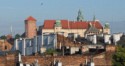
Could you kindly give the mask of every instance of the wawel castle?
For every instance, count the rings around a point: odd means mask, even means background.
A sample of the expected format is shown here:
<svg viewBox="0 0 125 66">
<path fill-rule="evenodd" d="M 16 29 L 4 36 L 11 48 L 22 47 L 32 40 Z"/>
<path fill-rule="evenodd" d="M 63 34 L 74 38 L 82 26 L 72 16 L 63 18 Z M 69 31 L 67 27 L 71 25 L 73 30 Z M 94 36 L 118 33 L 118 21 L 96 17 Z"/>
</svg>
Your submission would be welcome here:
<svg viewBox="0 0 125 66">
<path fill-rule="evenodd" d="M 66 37 L 73 35 L 76 36 L 84 37 L 88 35 L 101 34 L 110 34 L 110 28 L 108 23 L 107 23 L 103 26 L 99 20 L 96 20 L 95 16 L 94 16 L 92 21 L 85 21 L 83 16 L 81 10 L 78 11 L 77 21 L 61 20 L 44 20 L 44 24 L 43 25 L 39 27 L 39 29 L 37 28 L 36 23 L 37 20 L 31 16 L 26 19 L 25 22 L 25 37 L 30 38 L 32 38 L 38 34 L 39 31 L 39 34 L 48 34 L 57 33 L 65 36 Z"/>
</svg>

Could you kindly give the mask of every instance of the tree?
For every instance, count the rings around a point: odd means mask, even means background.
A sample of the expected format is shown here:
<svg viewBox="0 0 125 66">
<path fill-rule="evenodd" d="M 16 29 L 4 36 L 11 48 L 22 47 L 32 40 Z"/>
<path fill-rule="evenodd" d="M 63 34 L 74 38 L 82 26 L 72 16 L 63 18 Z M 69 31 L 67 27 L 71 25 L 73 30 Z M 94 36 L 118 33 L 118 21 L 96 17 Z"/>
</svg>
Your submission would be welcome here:
<svg viewBox="0 0 125 66">
<path fill-rule="evenodd" d="M 15 37 L 15 39 L 19 39 L 21 36 L 18 34 L 16 34 Z"/>
<path fill-rule="evenodd" d="M 3 40 L 7 39 L 5 35 L 2 35 L 0 38 L 1 39 L 5 39 Z"/>
<path fill-rule="evenodd" d="M 113 66 L 125 66 L 125 48 L 121 46 L 118 46 L 117 49 L 116 53 L 113 55 Z"/>
<path fill-rule="evenodd" d="M 116 43 L 119 45 L 125 47 L 125 35 L 124 35 L 119 39 L 121 40 Z"/>
<path fill-rule="evenodd" d="M 53 53 L 57 53 L 57 51 L 53 49 L 47 49 L 46 54 L 52 55 Z"/>
</svg>

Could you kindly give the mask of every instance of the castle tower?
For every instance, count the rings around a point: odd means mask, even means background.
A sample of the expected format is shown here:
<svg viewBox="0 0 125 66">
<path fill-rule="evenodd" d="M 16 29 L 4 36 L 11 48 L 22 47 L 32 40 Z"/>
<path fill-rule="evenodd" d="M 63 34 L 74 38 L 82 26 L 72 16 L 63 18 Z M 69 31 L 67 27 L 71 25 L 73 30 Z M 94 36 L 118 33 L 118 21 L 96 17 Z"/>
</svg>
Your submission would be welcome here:
<svg viewBox="0 0 125 66">
<path fill-rule="evenodd" d="M 80 9 L 78 12 L 77 21 L 83 21 L 84 19 L 82 13 L 82 11 Z"/>
<path fill-rule="evenodd" d="M 31 16 L 29 16 L 25 21 L 25 37 L 30 38 L 34 38 L 32 37 L 36 36 L 37 32 L 36 19 Z"/>
<path fill-rule="evenodd" d="M 106 34 L 110 34 L 110 28 L 109 23 L 106 23 L 103 29 L 103 33 Z"/>
<path fill-rule="evenodd" d="M 56 20 L 55 25 L 55 32 L 58 33 L 60 32 L 62 28 L 61 21 L 62 20 Z"/>
</svg>

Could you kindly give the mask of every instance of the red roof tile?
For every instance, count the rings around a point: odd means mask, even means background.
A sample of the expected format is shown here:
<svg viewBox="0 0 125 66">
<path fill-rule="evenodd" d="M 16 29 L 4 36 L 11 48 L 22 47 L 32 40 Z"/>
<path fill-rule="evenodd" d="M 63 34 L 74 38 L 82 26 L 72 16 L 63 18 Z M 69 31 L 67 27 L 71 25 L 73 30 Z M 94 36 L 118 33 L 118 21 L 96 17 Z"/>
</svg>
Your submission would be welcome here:
<svg viewBox="0 0 125 66">
<path fill-rule="evenodd" d="M 36 19 L 34 17 L 30 16 L 25 20 L 30 21 L 36 21 Z"/>
<path fill-rule="evenodd" d="M 55 21 L 57 20 L 45 20 L 44 23 L 44 28 L 47 29 L 53 29 L 54 27 Z"/>
<path fill-rule="evenodd" d="M 81 21 L 83 22 L 77 21 L 71 21 L 65 20 L 61 20 L 62 29 L 87 29 L 89 25 L 89 23 L 90 23 L 96 27 L 98 29 L 102 29 L 103 28 L 99 21 Z M 54 25 L 56 21 L 57 20 L 46 20 L 44 21 L 44 25 L 43 29 L 54 29 Z"/>
</svg>

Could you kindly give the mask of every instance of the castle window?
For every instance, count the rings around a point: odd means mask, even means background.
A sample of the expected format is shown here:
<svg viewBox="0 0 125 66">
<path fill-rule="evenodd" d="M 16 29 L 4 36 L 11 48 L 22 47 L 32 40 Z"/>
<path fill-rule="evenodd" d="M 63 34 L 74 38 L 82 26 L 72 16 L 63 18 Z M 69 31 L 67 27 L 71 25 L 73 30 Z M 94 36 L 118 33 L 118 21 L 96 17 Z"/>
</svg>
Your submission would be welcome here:
<svg viewBox="0 0 125 66">
<path fill-rule="evenodd" d="M 7 48 L 7 46 L 5 46 L 5 51 Z"/>
</svg>

